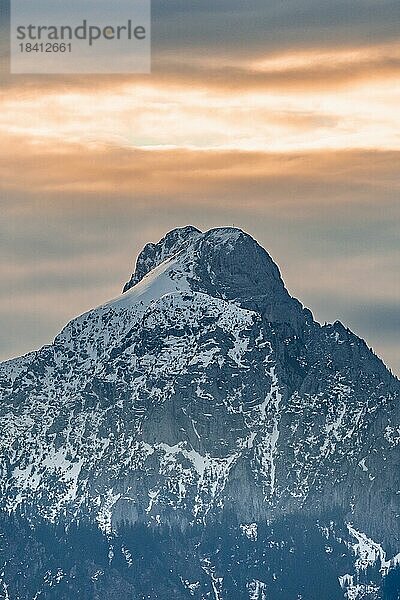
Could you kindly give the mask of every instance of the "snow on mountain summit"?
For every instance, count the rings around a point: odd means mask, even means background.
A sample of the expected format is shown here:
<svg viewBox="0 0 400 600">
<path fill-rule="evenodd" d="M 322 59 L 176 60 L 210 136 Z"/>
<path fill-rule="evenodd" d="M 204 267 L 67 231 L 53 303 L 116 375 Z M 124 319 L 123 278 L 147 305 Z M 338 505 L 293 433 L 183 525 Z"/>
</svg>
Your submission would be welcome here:
<svg viewBox="0 0 400 600">
<path fill-rule="evenodd" d="M 198 229 L 192 226 L 187 226 L 169 231 L 157 244 L 150 243 L 146 245 L 138 257 L 135 270 L 129 282 L 125 284 L 124 291 L 126 291 L 140 280 L 147 273 L 168 258 L 174 257 L 181 252 L 188 251 L 192 253 L 197 252 L 204 242 L 210 243 L 217 248 L 219 244 L 230 243 L 231 249 L 240 238 L 245 238 L 256 244 L 253 238 L 240 229 L 233 227 L 225 227 L 215 228 L 203 233 Z"/>
</svg>

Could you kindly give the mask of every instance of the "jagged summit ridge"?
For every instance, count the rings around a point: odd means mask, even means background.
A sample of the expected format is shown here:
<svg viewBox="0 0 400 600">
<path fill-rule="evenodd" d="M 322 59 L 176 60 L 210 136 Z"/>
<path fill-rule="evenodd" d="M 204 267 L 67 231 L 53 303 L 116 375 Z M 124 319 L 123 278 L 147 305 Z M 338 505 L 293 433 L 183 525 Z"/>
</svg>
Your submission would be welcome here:
<svg viewBox="0 0 400 600">
<path fill-rule="evenodd" d="M 211 229 L 203 233 L 191 226 L 172 230 L 156 244 L 147 244 L 139 255 L 133 275 L 124 287 L 124 292 L 129 291 L 149 273 L 168 259 L 177 266 L 177 270 L 185 273 L 185 277 L 191 288 L 218 297 L 234 301 L 245 308 L 258 310 L 263 313 L 267 320 L 290 324 L 297 329 L 301 328 L 305 320 L 312 319 L 311 313 L 304 310 L 300 303 L 289 295 L 280 274 L 279 269 L 270 256 L 250 235 L 236 227 L 221 227 Z"/>
<path fill-rule="evenodd" d="M 148 243 L 139 254 L 134 271 L 130 279 L 124 286 L 123 291 L 127 291 L 137 283 L 147 274 L 165 260 L 173 257 L 184 250 L 201 253 L 202 246 L 211 246 L 215 248 L 217 252 L 222 253 L 233 249 L 235 245 L 241 240 L 246 240 L 248 246 L 253 245 L 258 246 L 257 242 L 248 234 L 239 228 L 231 227 L 220 227 L 211 229 L 205 232 L 202 232 L 194 226 L 184 226 L 186 227 L 176 228 L 170 231 L 157 243 Z M 279 277 L 279 271 L 277 267 L 271 259 L 271 263 L 275 266 L 275 276 Z M 263 248 L 259 247 L 266 256 L 267 254 Z"/>
<path fill-rule="evenodd" d="M 140 253 L 137 259 L 135 268 L 130 280 L 126 283 L 123 289 L 124 293 L 137 283 L 148 273 L 166 259 L 170 258 L 189 246 L 194 246 L 196 242 L 207 240 L 215 245 L 228 242 L 233 245 L 240 237 L 245 237 L 256 244 L 255 240 L 248 234 L 244 233 L 241 229 L 233 227 L 224 227 L 214 228 L 204 233 L 194 226 L 189 225 L 184 227 L 174 229 L 170 231 L 157 243 L 148 243 Z"/>
</svg>

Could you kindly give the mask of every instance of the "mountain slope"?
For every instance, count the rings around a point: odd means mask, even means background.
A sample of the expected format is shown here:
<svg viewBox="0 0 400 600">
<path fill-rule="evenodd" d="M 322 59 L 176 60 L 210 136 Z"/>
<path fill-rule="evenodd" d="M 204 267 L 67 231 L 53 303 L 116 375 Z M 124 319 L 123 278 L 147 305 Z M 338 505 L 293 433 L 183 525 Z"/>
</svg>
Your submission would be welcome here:
<svg viewBox="0 0 400 600">
<path fill-rule="evenodd" d="M 274 599 L 311 598 L 397 598 L 399 583 L 399 474 L 398 461 L 400 384 L 361 340 L 338 322 L 321 327 L 298 301 L 290 296 L 271 257 L 250 236 L 235 228 L 219 228 L 203 233 L 191 226 L 168 233 L 158 244 L 148 244 L 138 258 L 135 271 L 119 297 L 71 321 L 50 346 L 0 366 L 2 436 L 0 474 L 3 539 L 3 598 L 155 598 Z M 321 583 L 321 568 L 328 574 Z"/>
</svg>

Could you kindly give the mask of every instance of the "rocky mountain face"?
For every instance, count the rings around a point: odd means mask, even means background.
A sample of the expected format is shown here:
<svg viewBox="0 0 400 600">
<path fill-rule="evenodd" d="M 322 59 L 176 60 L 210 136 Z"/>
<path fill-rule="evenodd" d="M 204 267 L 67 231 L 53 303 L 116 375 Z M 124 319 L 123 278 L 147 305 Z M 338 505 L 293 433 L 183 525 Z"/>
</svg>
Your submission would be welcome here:
<svg viewBox="0 0 400 600">
<path fill-rule="evenodd" d="M 0 365 L 1 422 L 0 457 L 0 598 L 12 600 L 82 599 L 241 600 L 394 600 L 400 598 L 399 382 L 364 342 L 339 322 L 321 327 L 309 311 L 288 294 L 274 260 L 247 234 L 236 228 L 218 228 L 203 233 L 192 226 L 172 231 L 156 244 L 148 244 L 139 255 L 135 270 L 121 296 L 72 320 L 48 347 Z"/>
</svg>

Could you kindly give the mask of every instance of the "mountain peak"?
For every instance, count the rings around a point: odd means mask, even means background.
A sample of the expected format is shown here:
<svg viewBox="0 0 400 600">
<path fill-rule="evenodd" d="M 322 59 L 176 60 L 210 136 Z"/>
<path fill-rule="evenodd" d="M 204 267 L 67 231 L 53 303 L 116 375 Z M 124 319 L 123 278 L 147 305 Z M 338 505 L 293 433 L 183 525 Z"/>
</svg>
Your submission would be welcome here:
<svg viewBox="0 0 400 600">
<path fill-rule="evenodd" d="M 251 244 L 258 244 L 250 235 L 239 228 L 226 226 L 213 228 L 204 232 L 191 225 L 175 228 L 170 231 L 156 243 L 148 243 L 139 254 L 134 271 L 130 279 L 124 286 L 123 292 L 127 291 L 137 283 L 153 269 L 166 259 L 170 258 L 184 248 L 198 241 L 203 240 L 207 243 L 215 246 L 228 243 L 233 244 L 237 242 L 241 239 L 247 238 Z"/>
<path fill-rule="evenodd" d="M 395 597 L 389 589 L 400 565 L 398 515 L 399 384 L 361 340 L 338 322 L 321 327 L 286 290 L 278 268 L 267 252 L 246 232 L 227 226 L 202 232 L 191 226 L 171 231 L 156 244 L 148 244 L 140 254 L 127 293 L 72 320 L 54 342 L 32 354 L 0 365 L 0 416 L 2 424 L 0 443 L 0 517 L 2 536 L 1 598 L 136 598 L 204 599 L 211 597 L 261 600 L 267 596 L 282 600 L 309 598 L 388 600 Z M 323 587 L 315 588 L 315 572 L 324 572 Z"/>
<path fill-rule="evenodd" d="M 197 244 L 197 246 L 213 247 L 218 251 L 220 246 L 229 246 L 223 250 L 231 250 L 236 243 L 246 241 L 250 246 L 254 244 L 261 249 L 263 253 L 267 255 L 266 251 L 258 245 L 256 241 L 250 235 L 239 228 L 231 226 L 215 227 L 204 232 L 191 225 L 172 229 L 156 243 L 150 243 L 146 244 L 138 256 L 133 274 L 130 279 L 123 288 L 123 292 L 126 292 L 139 282 L 152 270 L 157 267 L 167 259 L 171 258 L 184 249 Z M 273 263 L 277 272 L 279 270 L 274 263 Z"/>
<path fill-rule="evenodd" d="M 147 244 L 138 256 L 134 272 L 124 287 L 123 292 L 130 290 L 152 271 L 168 260 L 174 260 L 174 269 L 184 275 L 183 281 L 188 281 L 192 290 L 206 293 L 214 297 L 235 301 L 241 307 L 259 311 L 269 321 L 290 324 L 297 332 L 304 324 L 306 315 L 300 302 L 290 296 L 286 289 L 278 267 L 266 250 L 250 235 L 239 228 L 228 226 L 213 228 L 204 232 L 190 225 L 185 227 L 174 229 L 167 233 L 159 242 Z"/>
</svg>

